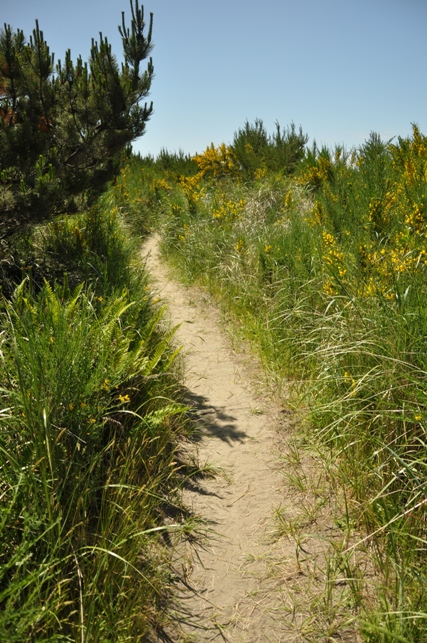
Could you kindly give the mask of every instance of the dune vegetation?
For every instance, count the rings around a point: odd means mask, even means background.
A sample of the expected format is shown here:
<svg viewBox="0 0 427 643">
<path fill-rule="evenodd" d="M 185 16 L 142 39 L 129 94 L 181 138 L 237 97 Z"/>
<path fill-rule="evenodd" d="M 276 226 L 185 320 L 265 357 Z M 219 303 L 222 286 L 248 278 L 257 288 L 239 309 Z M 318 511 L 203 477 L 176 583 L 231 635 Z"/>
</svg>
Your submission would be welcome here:
<svg viewBox="0 0 427 643">
<path fill-rule="evenodd" d="M 72 61 L 70 52 L 56 65 L 37 23 L 31 40 L 6 26 L 0 33 L 0 398 L 0 641 L 144 641 L 171 621 L 173 544 L 192 530 L 179 490 L 196 468 L 182 455 L 182 444 L 192 427 L 183 399 L 178 351 L 139 254 L 141 239 L 153 230 L 160 232 L 163 254 L 182 280 L 207 289 L 225 311 L 236 332 L 251 340 L 280 398 L 284 381 L 299 419 L 300 449 L 317 449 L 343 510 L 335 520 L 343 535 L 338 560 L 362 638 L 369 643 L 420 643 L 427 639 L 427 497 L 427 414 L 425 385 L 427 373 L 427 139 L 414 124 L 410 137 L 384 141 L 375 133 L 358 149 L 308 147 L 308 136 L 292 124 L 268 134 L 261 120 L 238 129 L 231 144 L 211 145 L 195 157 L 163 150 L 157 158 L 132 155 L 129 144 L 143 133 L 153 107 L 140 102 L 148 96 L 154 69 L 151 59 L 152 16 L 145 35 L 144 14 L 137 1 L 131 4 L 131 26 L 121 25 L 125 64 L 119 67 L 106 37 L 93 44 L 88 63 Z"/>
<path fill-rule="evenodd" d="M 237 131 L 231 145 L 211 145 L 194 157 L 164 151 L 156 158 L 134 158 L 123 171 L 116 188 L 149 213 L 148 225 L 161 228 L 163 253 L 184 281 L 207 288 L 227 312 L 237 331 L 250 339 L 279 390 L 283 380 L 291 381 L 293 403 L 301 418 L 305 437 L 320 453 L 344 508 L 339 523 L 348 545 L 339 552 L 364 640 L 384 643 L 424 641 L 427 634 L 426 573 L 426 466 L 426 400 L 427 248 L 427 139 L 414 124 L 411 137 L 383 141 L 374 132 L 358 150 L 307 148 L 307 137 L 293 126 L 268 134 L 260 120 Z M 357 562 L 359 551 L 371 571 L 367 580 Z M 138 227 L 138 216 L 131 225 Z"/>
<path fill-rule="evenodd" d="M 52 264 L 57 272 L 67 269 L 68 278 L 37 284 L 31 280 L 31 266 L 26 266 L 27 275 L 9 298 L 1 302 L 1 393 L 2 399 L 0 457 L 1 466 L 0 579 L 0 641 L 115 641 L 138 640 L 154 627 L 160 627 L 170 588 L 170 551 L 164 533 L 184 532 L 186 519 L 178 493 L 184 477 L 178 447 L 186 433 L 186 407 L 180 402 L 179 369 L 173 364 L 178 353 L 171 343 L 173 332 L 162 320 L 163 311 L 154 301 L 139 255 L 139 245 L 131 240 L 110 195 L 88 213 L 55 222 L 36 232 L 32 241 L 32 261 Z"/>
</svg>

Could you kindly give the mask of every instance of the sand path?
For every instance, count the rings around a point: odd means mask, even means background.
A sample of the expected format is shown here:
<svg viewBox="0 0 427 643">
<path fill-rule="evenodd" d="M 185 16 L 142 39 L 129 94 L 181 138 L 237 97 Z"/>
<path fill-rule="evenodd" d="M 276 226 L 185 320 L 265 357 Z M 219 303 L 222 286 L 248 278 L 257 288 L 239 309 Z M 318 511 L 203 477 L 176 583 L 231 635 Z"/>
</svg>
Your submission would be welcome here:
<svg viewBox="0 0 427 643">
<path fill-rule="evenodd" d="M 218 312 L 210 306 L 192 302 L 190 290 L 175 282 L 159 259 L 158 237 L 150 237 L 143 250 L 153 282 L 153 288 L 167 304 L 172 322 L 180 325 L 176 339 L 184 348 L 186 369 L 185 385 L 188 389 L 190 399 L 196 408 L 202 431 L 198 447 L 200 460 L 221 468 L 225 475 L 209 478 L 185 493 L 185 501 L 197 515 L 208 521 L 212 534 L 197 549 L 188 576 L 188 584 L 181 593 L 182 603 L 192 616 L 182 627 L 182 634 L 172 640 L 200 642 L 222 640 L 234 643 L 276 642 L 295 641 L 295 637 L 283 623 L 283 602 L 278 591 L 268 587 L 267 566 L 271 563 L 272 547 L 271 536 L 273 511 L 282 501 L 282 480 L 274 459 L 275 428 L 277 421 L 274 410 L 250 383 L 243 361 L 233 351 L 221 326 Z"/>
</svg>

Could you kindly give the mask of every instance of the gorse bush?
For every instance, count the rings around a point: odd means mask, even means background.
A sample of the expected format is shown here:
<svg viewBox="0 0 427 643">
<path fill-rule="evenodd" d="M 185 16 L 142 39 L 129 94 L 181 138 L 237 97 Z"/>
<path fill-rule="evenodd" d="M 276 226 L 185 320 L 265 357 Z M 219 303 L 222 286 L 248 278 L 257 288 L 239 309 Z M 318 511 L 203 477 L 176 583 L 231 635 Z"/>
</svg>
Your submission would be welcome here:
<svg viewBox="0 0 427 643">
<path fill-rule="evenodd" d="M 162 216 L 164 252 L 187 279 L 206 285 L 234 315 L 237 322 L 260 348 L 270 370 L 293 377 L 295 393 L 301 396 L 313 434 L 331 452 L 348 514 L 344 523 L 358 525 L 361 550 L 370 552 L 379 584 L 364 597 L 363 583 L 355 583 L 355 602 L 362 600 L 359 623 L 366 640 L 384 643 L 423 641 L 427 634 L 427 607 L 425 596 L 427 530 L 426 435 L 426 309 L 427 257 L 425 248 L 427 188 L 427 140 L 415 125 L 411 137 L 386 142 L 374 133 L 358 150 L 304 148 L 305 141 L 292 129 L 288 138 L 297 137 L 298 160 L 291 175 L 264 161 L 269 139 L 260 121 L 237 132 L 234 146 L 212 146 L 196 158 L 200 171 L 191 178 L 173 179 L 172 174 L 159 174 L 151 180 L 162 186 L 157 193 L 157 212 Z M 244 162 L 235 163 L 236 142 Z M 252 180 L 248 183 L 245 163 Z"/>
<path fill-rule="evenodd" d="M 250 182 L 265 176 L 267 172 L 281 173 L 288 175 L 292 174 L 303 159 L 305 148 L 308 138 L 302 131 L 301 126 L 297 132 L 294 124 L 282 130 L 279 123 L 276 123 L 276 130 L 272 136 L 268 134 L 261 119 L 256 119 L 254 124 L 246 122 L 244 127 L 235 132 L 232 144 L 228 146 L 223 143 L 217 147 L 212 143 L 202 154 L 195 155 L 194 160 L 197 164 L 201 176 L 223 178 L 228 176 L 241 181 Z M 161 169 L 161 160 L 160 155 L 156 166 Z"/>
</svg>

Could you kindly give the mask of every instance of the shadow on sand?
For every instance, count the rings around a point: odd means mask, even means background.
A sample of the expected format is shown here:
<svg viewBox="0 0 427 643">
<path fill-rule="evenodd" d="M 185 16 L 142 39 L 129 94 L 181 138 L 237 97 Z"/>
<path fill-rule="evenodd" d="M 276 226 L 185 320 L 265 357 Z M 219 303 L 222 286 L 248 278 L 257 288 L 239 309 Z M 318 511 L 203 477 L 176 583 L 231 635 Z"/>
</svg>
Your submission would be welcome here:
<svg viewBox="0 0 427 643">
<path fill-rule="evenodd" d="M 196 394 L 188 389 L 184 389 L 184 403 L 190 407 L 190 416 L 194 421 L 198 430 L 195 433 L 194 440 L 199 441 L 205 437 L 217 438 L 230 444 L 242 443 L 248 435 L 237 426 L 237 418 L 229 414 L 224 411 L 225 407 L 216 406 L 212 405 L 207 397 Z"/>
</svg>

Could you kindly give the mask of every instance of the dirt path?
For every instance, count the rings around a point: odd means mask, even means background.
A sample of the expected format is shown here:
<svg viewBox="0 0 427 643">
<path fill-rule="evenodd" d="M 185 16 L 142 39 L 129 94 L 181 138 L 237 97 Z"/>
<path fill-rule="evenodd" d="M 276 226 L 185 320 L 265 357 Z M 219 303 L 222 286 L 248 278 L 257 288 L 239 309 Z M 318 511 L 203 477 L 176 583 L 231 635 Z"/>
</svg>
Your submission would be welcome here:
<svg viewBox="0 0 427 643">
<path fill-rule="evenodd" d="M 153 236 L 144 245 L 143 254 L 152 278 L 152 288 L 167 305 L 172 323 L 179 326 L 176 339 L 183 347 L 186 368 L 185 381 L 189 402 L 195 409 L 201 431 L 198 446 L 199 463 L 219 468 L 221 474 L 195 482 L 193 488 L 185 491 L 184 501 L 208 526 L 208 537 L 181 554 L 181 583 L 176 628 L 168 640 L 177 643 L 224 641 L 231 643 L 323 643 L 337 639 L 345 643 L 360 643 L 346 575 L 342 569 L 340 552 L 348 546 L 347 536 L 334 524 L 341 509 L 315 455 L 294 448 L 294 437 L 288 414 L 267 398 L 262 387 L 256 384 L 256 373 L 248 371 L 254 361 L 234 352 L 222 327 L 219 312 L 199 293 L 176 282 L 159 258 L 159 237 Z M 281 537 L 275 538 L 277 524 L 281 525 Z M 273 523 L 276 509 L 279 521 Z"/>
<path fill-rule="evenodd" d="M 173 324 L 181 324 L 176 338 L 185 351 L 186 375 L 185 384 L 189 392 L 189 397 L 196 407 L 202 430 L 199 451 L 199 460 L 221 468 L 224 474 L 203 481 L 202 486 L 186 492 L 185 500 L 196 514 L 209 522 L 212 534 L 197 551 L 197 558 L 188 576 L 189 586 L 181 597 L 189 612 L 193 614 L 192 623 L 184 625 L 180 641 L 188 640 L 200 642 L 219 640 L 250 643 L 272 641 L 276 643 L 295 640 L 278 615 L 281 594 L 266 586 L 266 570 L 271 558 L 272 549 L 271 536 L 273 511 L 283 501 L 281 477 L 275 465 L 273 454 L 275 417 L 270 408 L 250 385 L 242 363 L 233 352 L 220 326 L 218 313 L 210 307 L 204 309 L 190 301 L 190 292 L 172 280 L 158 256 L 158 238 L 152 237 L 143 249 L 154 283 L 154 288 L 168 305 Z"/>
</svg>

